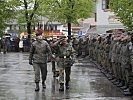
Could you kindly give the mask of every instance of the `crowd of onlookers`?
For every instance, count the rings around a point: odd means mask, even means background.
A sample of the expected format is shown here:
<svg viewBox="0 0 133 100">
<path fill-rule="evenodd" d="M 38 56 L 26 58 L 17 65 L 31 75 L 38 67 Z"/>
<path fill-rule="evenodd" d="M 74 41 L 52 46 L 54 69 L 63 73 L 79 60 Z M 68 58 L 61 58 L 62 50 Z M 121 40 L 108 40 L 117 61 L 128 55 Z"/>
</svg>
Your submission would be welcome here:
<svg viewBox="0 0 133 100">
<path fill-rule="evenodd" d="M 0 40 L 0 52 L 6 53 L 7 52 L 20 52 L 18 51 L 28 52 L 29 50 L 30 45 L 30 41 L 26 38 L 23 38 L 21 39 L 17 37 L 12 39 L 13 38 L 7 37 L 1 37 Z"/>
<path fill-rule="evenodd" d="M 30 39 L 23 37 L 21 38 L 17 37 L 13 38 L 9 37 L 0 37 L 0 52 L 6 53 L 7 52 L 21 52 L 19 51 L 25 52 L 29 52 L 30 47 L 31 43 L 35 40 L 34 39 Z M 76 36 L 78 37 L 71 37 L 71 41 L 70 42 L 73 46 L 76 51 L 78 56 L 79 56 L 82 54 L 83 48 L 82 49 L 83 45 L 82 41 L 83 43 L 83 39 L 84 38 L 80 37 Z M 53 37 L 47 38 L 45 36 L 44 40 L 46 40 L 49 44 L 54 40 L 52 39 L 56 37 L 55 36 Z M 59 39 L 58 35 L 57 37 L 56 35 L 57 40 Z"/>
</svg>

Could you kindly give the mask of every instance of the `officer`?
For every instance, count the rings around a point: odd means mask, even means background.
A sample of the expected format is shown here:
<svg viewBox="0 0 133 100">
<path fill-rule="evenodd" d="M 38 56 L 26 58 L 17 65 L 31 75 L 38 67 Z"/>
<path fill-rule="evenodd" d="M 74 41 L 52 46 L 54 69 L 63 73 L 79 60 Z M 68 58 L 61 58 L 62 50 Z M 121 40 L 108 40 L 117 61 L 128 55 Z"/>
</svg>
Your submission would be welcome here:
<svg viewBox="0 0 133 100">
<path fill-rule="evenodd" d="M 40 70 L 41 71 L 42 85 L 43 88 L 46 88 L 45 82 L 47 75 L 47 55 L 48 55 L 47 53 L 51 54 L 49 55 L 52 56 L 51 49 L 48 43 L 44 40 L 43 39 L 42 33 L 37 32 L 36 35 L 36 39 L 31 45 L 29 59 L 29 64 L 32 65 L 33 65 L 35 76 L 35 80 L 36 86 L 35 91 L 39 91 L 40 74 Z"/>
<path fill-rule="evenodd" d="M 57 65 L 59 69 L 59 80 L 60 86 L 59 91 L 64 91 L 64 70 L 65 72 L 65 77 L 66 75 L 65 79 L 65 83 L 66 89 L 69 89 L 69 83 L 70 79 L 71 67 L 73 62 L 72 59 L 73 53 L 75 52 L 72 46 L 72 45 L 69 44 L 65 36 L 62 36 L 58 41 L 54 43 L 54 46 L 58 46 L 59 48 L 57 52 L 58 52 Z"/>
</svg>

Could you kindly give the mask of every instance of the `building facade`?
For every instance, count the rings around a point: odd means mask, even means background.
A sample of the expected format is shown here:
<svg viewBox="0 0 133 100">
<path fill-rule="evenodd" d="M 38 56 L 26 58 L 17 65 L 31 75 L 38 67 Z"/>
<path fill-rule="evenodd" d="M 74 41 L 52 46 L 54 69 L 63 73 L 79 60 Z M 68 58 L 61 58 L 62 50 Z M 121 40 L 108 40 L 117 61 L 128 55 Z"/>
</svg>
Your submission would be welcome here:
<svg viewBox="0 0 133 100">
<path fill-rule="evenodd" d="M 111 11 L 109 7 L 109 1 L 111 0 L 97 0 L 96 7 L 96 27 L 97 31 L 101 33 L 105 33 L 110 30 L 120 29 L 124 29 L 124 28 L 123 24 L 119 21 L 118 17 L 112 12 Z"/>
<path fill-rule="evenodd" d="M 123 24 L 119 21 L 118 17 L 110 10 L 109 5 L 110 0 L 96 0 L 95 14 L 95 18 L 96 26 L 95 28 L 90 30 L 89 32 L 95 32 L 93 33 L 103 34 L 109 32 L 110 32 L 110 30 L 124 29 L 124 28 Z"/>
</svg>

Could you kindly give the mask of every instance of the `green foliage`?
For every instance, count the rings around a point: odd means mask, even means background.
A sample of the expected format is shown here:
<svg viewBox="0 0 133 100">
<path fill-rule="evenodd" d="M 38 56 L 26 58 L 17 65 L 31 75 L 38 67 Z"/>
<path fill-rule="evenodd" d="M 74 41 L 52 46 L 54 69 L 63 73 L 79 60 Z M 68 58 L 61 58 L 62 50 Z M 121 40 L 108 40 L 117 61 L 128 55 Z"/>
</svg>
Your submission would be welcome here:
<svg viewBox="0 0 133 100">
<path fill-rule="evenodd" d="M 119 16 L 120 21 L 123 23 L 126 28 L 130 30 L 133 29 L 133 1 L 131 0 L 111 0 L 110 3 L 110 7 L 113 12 L 118 16 Z"/>
<path fill-rule="evenodd" d="M 49 21 L 57 21 L 62 23 L 63 24 L 67 24 L 68 26 L 68 36 L 72 35 L 71 34 L 71 24 L 74 23 L 76 24 L 78 19 L 81 18 L 88 18 L 90 15 L 94 6 L 94 0 L 45 0 L 45 2 L 43 2 L 41 8 L 40 6 L 40 10 L 38 10 L 38 12 L 49 19 Z"/>
<path fill-rule="evenodd" d="M 65 23 L 70 22 L 76 23 L 78 18 L 88 18 L 90 15 L 94 6 L 94 0 L 8 0 L 8 6 L 11 8 L 15 10 L 16 19 L 17 18 L 19 23 L 31 22 L 33 23 L 38 21 L 37 18 L 39 16 L 43 16 L 48 18 L 50 22 L 51 21 L 56 21 L 54 20 Z"/>
<path fill-rule="evenodd" d="M 0 23 L 1 21 L 0 26 L 0 33 L 2 34 L 3 33 L 6 26 L 6 22 L 8 22 L 8 21 L 12 16 L 13 10 L 10 8 L 9 7 L 7 4 L 6 0 L 1 0 L 0 3 Z"/>
<path fill-rule="evenodd" d="M 88 18 L 90 15 L 94 6 L 94 1 L 96 0 L 6 0 L 9 2 L 6 2 L 6 8 L 8 8 L 8 11 L 12 10 L 15 12 L 7 12 L 9 13 L 7 14 L 12 13 L 12 19 L 13 17 L 19 20 L 17 21 L 20 23 L 27 23 L 27 31 L 30 35 L 31 28 L 31 24 L 34 23 L 38 22 L 38 16 L 43 16 L 49 19 L 50 22 L 54 21 L 58 21 L 64 24 L 69 23 L 77 23 L 77 19 L 82 18 Z M 1 19 L 1 15 L 0 17 Z"/>
<path fill-rule="evenodd" d="M 45 0 L 45 4 L 40 7 L 42 8 L 40 9 L 45 9 L 44 16 L 48 17 L 49 19 L 58 21 L 64 23 L 68 23 L 68 22 L 72 23 L 76 23 L 77 21 L 77 19 L 82 18 L 88 18 L 90 15 L 94 6 L 94 1 L 92 0 Z M 41 10 L 39 10 L 41 11 L 43 10 Z"/>
<path fill-rule="evenodd" d="M 14 18 L 15 14 L 15 10 L 9 5 L 12 5 L 7 2 L 10 0 L 0 0 L 0 23 L 1 21 L 0 26 L 0 34 L 3 34 L 6 27 L 7 27 L 7 23 L 13 18 Z"/>
<path fill-rule="evenodd" d="M 16 15 L 18 16 L 16 16 L 18 20 L 18 23 L 22 23 L 33 22 L 34 17 L 34 13 L 35 14 L 37 9 L 39 5 L 38 4 L 39 0 L 10 0 L 10 6 L 12 6 L 12 8 L 15 8 L 17 14 Z"/>
</svg>

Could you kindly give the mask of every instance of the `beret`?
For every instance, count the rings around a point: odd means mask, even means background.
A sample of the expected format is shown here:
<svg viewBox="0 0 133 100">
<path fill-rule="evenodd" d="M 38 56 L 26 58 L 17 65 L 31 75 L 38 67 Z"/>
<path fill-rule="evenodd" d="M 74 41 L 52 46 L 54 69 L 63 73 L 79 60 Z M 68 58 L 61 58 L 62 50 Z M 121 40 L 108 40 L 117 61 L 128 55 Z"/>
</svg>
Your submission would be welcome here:
<svg viewBox="0 0 133 100">
<path fill-rule="evenodd" d="M 37 31 L 36 36 L 42 35 L 42 32 L 38 32 Z"/>
</svg>

